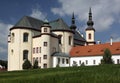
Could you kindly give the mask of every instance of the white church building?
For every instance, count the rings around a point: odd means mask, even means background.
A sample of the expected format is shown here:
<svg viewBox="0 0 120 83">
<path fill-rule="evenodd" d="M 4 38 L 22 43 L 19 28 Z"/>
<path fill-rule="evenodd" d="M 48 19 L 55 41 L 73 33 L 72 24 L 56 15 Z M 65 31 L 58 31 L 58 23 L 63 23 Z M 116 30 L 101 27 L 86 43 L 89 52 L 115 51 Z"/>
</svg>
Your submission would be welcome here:
<svg viewBox="0 0 120 83">
<path fill-rule="evenodd" d="M 55 67 L 58 65 L 61 67 L 67 67 L 72 66 L 76 63 L 79 67 L 83 62 L 86 65 L 99 65 L 103 55 L 105 49 L 108 48 L 109 48 L 113 56 L 112 57 L 116 65 L 120 63 L 120 42 L 112 42 L 112 38 L 111 41 L 111 43 L 100 44 L 96 44 L 95 39 L 95 29 L 93 28 L 94 22 L 92 21 L 92 17 L 91 8 L 89 11 L 89 18 L 87 23 L 88 27 L 86 29 L 86 39 L 83 37 L 84 36 L 77 31 L 76 32 L 75 18 L 73 13 L 72 19 L 72 23 L 70 27 L 60 18 L 56 20 L 50 21 L 51 22 L 39 20 L 28 16 L 25 16 L 21 19 L 9 30 L 10 34 L 8 36 L 8 71 L 18 70 L 22 70 L 22 65 L 27 58 L 32 64 L 33 64 L 35 60 L 38 60 L 38 64 L 40 68 L 50 68 Z"/>
</svg>

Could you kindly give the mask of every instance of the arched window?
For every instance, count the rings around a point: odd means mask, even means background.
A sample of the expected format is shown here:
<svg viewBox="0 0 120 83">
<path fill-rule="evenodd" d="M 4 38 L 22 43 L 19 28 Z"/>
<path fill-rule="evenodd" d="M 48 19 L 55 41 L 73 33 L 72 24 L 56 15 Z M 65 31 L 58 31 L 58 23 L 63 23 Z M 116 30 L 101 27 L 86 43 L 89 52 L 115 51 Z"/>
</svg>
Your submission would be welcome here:
<svg viewBox="0 0 120 83">
<path fill-rule="evenodd" d="M 89 39 L 91 39 L 91 34 L 89 32 L 89 36 L 88 34 Z"/>
<path fill-rule="evenodd" d="M 24 50 L 23 53 L 23 60 L 28 59 L 28 50 Z"/>
<path fill-rule="evenodd" d="M 28 36 L 29 34 L 28 33 L 24 33 L 23 36 L 23 42 L 28 42 Z"/>
<path fill-rule="evenodd" d="M 15 34 L 13 32 L 11 35 L 11 42 L 14 43 Z"/>
</svg>

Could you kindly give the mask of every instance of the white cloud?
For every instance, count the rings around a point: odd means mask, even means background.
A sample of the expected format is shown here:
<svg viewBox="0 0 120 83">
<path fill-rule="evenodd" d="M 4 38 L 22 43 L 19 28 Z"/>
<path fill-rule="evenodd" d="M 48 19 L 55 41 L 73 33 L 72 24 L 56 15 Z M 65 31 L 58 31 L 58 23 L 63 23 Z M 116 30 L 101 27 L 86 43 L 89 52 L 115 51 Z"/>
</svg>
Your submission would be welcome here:
<svg viewBox="0 0 120 83">
<path fill-rule="evenodd" d="M 89 7 L 92 7 L 93 16 L 93 20 L 95 23 L 95 25 L 94 26 L 97 31 L 101 31 L 106 30 L 111 28 L 111 26 L 118 18 L 120 14 L 120 4 L 119 6 L 120 0 L 59 0 L 59 2 L 61 5 L 61 7 L 56 8 L 52 8 L 51 11 L 55 14 L 62 16 L 69 15 L 71 15 L 74 10 L 75 14 L 76 15 L 78 20 L 81 21 L 86 22 L 88 18 L 88 13 Z"/>
<path fill-rule="evenodd" d="M 47 15 L 48 14 L 46 14 L 42 12 L 37 8 L 36 9 L 32 9 L 32 13 L 29 15 L 31 16 L 38 19 L 45 20 Z"/>
<path fill-rule="evenodd" d="M 113 42 L 119 42 L 120 40 L 120 36 L 117 34 L 115 33 L 111 35 L 113 39 Z"/>
<path fill-rule="evenodd" d="M 111 35 L 111 36 L 113 40 L 113 42 L 120 42 L 120 38 L 119 34 L 115 33 L 114 33 L 112 34 Z M 110 42 L 110 36 L 109 39 L 106 40 L 106 42 Z"/>
<path fill-rule="evenodd" d="M 113 42 L 119 42 L 120 41 L 120 37 L 116 38 L 113 38 Z"/>
</svg>

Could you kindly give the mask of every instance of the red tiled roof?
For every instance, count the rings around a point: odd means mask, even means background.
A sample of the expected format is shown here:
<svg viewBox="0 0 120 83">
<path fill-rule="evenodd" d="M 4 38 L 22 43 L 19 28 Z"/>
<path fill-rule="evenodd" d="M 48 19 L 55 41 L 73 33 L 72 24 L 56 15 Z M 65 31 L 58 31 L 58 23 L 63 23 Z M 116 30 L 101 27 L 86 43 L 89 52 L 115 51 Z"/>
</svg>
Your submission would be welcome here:
<svg viewBox="0 0 120 83">
<path fill-rule="evenodd" d="M 72 48 L 70 52 L 70 56 L 72 57 L 76 57 L 89 56 L 96 56 L 103 55 L 104 54 L 104 50 L 107 48 L 110 50 L 112 55 L 116 55 L 120 54 L 120 42 L 113 42 L 111 46 L 110 43 L 100 44 L 93 45 L 89 46 L 77 46 Z"/>
</svg>

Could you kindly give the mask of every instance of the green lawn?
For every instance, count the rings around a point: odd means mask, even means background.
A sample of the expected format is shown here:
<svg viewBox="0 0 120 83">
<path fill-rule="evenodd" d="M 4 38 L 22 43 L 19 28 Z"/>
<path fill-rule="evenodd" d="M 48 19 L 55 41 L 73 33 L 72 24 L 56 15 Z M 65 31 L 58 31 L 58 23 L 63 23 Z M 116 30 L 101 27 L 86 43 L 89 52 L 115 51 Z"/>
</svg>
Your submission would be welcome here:
<svg viewBox="0 0 120 83">
<path fill-rule="evenodd" d="M 84 67 L 86 66 L 82 67 L 77 67 L 61 68 L 55 68 L 45 69 L 29 70 L 20 71 L 4 72 L 0 72 L 0 83 L 120 83 L 120 65 L 104 65 L 100 66 L 94 66 Z"/>
</svg>

